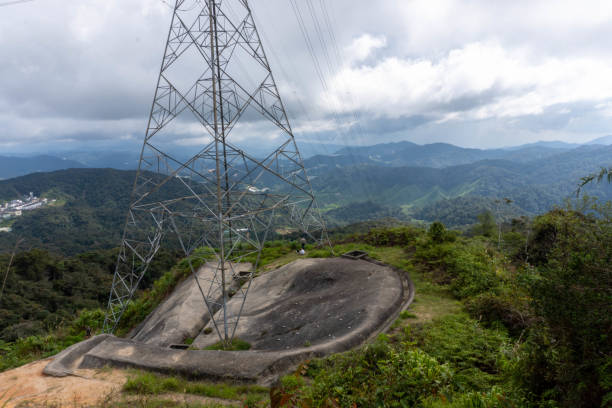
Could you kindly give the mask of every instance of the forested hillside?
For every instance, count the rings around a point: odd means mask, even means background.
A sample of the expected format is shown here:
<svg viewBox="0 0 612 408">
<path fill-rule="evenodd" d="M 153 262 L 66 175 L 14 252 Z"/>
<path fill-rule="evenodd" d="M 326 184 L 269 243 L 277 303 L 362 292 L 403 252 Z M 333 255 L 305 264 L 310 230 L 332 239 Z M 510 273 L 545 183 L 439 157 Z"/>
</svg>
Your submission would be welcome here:
<svg viewBox="0 0 612 408">
<path fill-rule="evenodd" d="M 19 252 L 13 260 L 0 301 L 0 341 L 14 341 L 21 338 L 45 333 L 65 323 L 73 320 L 76 312 L 83 309 L 96 309 L 106 305 L 114 271 L 117 255 L 116 250 L 92 251 L 71 257 L 65 257 L 37 249 Z M 142 289 L 146 289 L 164 272 L 170 269 L 179 258 L 177 252 L 162 250 L 155 259 L 142 283 Z M 6 271 L 10 258 L 9 254 L 1 254 L 0 259 L 1 270 Z"/>
<path fill-rule="evenodd" d="M 444 221 L 450 226 L 461 227 L 475 223 L 478 215 L 485 211 L 492 211 L 502 222 L 524 215 L 537 215 L 563 203 L 566 198 L 574 196 L 580 178 L 608 164 L 612 153 L 612 146 L 582 146 L 552 156 L 547 159 L 521 163 L 505 160 L 488 160 L 446 168 L 381 166 L 369 164 L 342 164 L 343 157 L 326 156 L 324 163 L 308 169 L 312 184 L 328 224 L 338 226 L 371 219 L 392 218 L 403 220 Z M 72 169 L 48 173 L 38 173 L 0 182 L 0 201 L 17 198 L 32 191 L 39 196 L 58 199 L 58 205 L 26 213 L 12 224 L 13 232 L 0 234 L 0 251 L 8 251 L 19 236 L 25 238 L 25 246 L 31 248 L 45 248 L 62 254 L 75 254 L 94 249 L 107 249 L 118 245 L 136 172 L 107 169 Z M 612 199 L 612 188 L 606 184 L 589 186 L 584 192 L 604 199 Z M 178 180 L 171 180 L 159 194 L 173 196 L 174 192 L 181 193 L 182 188 Z"/>
<path fill-rule="evenodd" d="M 508 198 L 513 201 L 513 212 L 517 214 L 537 214 L 548 211 L 555 205 L 562 204 L 565 199 L 574 195 L 581 177 L 608 165 L 612 156 L 612 146 L 584 146 L 570 150 L 565 150 L 550 157 L 521 163 L 508 160 L 485 160 L 467 164 L 442 168 L 394 166 L 383 166 L 371 164 L 351 164 L 347 157 L 327 157 L 308 169 L 313 179 L 313 185 L 323 206 L 348 204 L 357 201 L 369 201 L 388 206 L 402 207 L 407 215 L 423 214 L 419 210 L 442 200 L 451 200 L 459 197 L 474 196 L 496 199 Z M 612 190 L 606 184 L 588 187 L 586 193 L 605 199 L 612 199 Z M 475 217 L 478 213 L 472 213 L 471 218 Z"/>
<path fill-rule="evenodd" d="M 6 200 L 20 197 L 30 191 L 39 196 L 58 199 L 59 205 L 23 213 L 12 226 L 13 232 L 0 234 L 0 250 L 9 251 L 18 237 L 23 237 L 25 248 L 45 248 L 58 253 L 75 254 L 91 250 L 112 248 L 118 245 L 122 226 L 125 221 L 125 216 L 129 203 L 129 196 L 134 180 L 135 172 L 106 169 L 73 169 L 47 173 L 33 174 L 0 182 L 0 200 Z"/>
<path fill-rule="evenodd" d="M 484 149 L 464 148 L 445 143 L 436 143 L 421 145 L 404 141 L 400 142 L 360 147 L 346 147 L 336 152 L 337 156 L 346 162 L 350 161 L 391 166 L 409 166 L 441 168 L 469 163 L 484 160 L 500 159 L 521 162 L 543 159 L 571 149 L 572 145 L 560 144 L 554 147 L 546 144 L 525 145 L 512 149 Z M 313 163 L 318 159 L 314 158 L 309 161 Z"/>
<path fill-rule="evenodd" d="M 0 233 L 0 253 L 11 249 L 18 237 L 23 238 L 23 247 L 28 248 L 43 248 L 60 254 L 73 255 L 92 250 L 113 248 L 119 245 L 136 173 L 135 171 L 124 171 L 109 169 L 71 169 L 48 173 L 33 174 L 0 182 L 0 201 L 19 197 L 30 191 L 41 197 L 54 198 L 58 200 L 55 205 L 37 210 L 24 212 L 22 216 L 15 219 L 10 233 Z M 177 179 L 170 179 L 152 199 L 169 196 L 176 197 L 184 192 L 182 185 Z M 149 177 L 161 179 L 161 175 L 149 174 Z"/>
</svg>

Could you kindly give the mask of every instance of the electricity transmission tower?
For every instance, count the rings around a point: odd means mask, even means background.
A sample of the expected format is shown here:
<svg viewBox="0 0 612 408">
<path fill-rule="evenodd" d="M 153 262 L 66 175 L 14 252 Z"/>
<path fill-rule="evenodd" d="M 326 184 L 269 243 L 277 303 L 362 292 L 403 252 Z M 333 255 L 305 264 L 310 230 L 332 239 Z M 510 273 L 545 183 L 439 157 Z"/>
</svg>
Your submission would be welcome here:
<svg viewBox="0 0 612 408">
<path fill-rule="evenodd" d="M 105 332 L 113 332 L 166 236 L 184 251 L 219 339 L 227 343 L 232 339 L 264 244 L 271 230 L 288 226 L 296 227 L 314 242 L 329 243 L 290 125 L 259 36 L 247 0 L 176 0 L 166 46 L 142 151 L 109 300 L 104 326 Z M 216 266 L 214 276 L 209 279 L 198 278 L 197 267 L 203 259 Z M 275 145 L 267 154 L 248 153 L 254 143 Z M 230 296 L 242 303 L 239 314 L 232 315 L 226 306 Z M 236 273 L 235 265 L 246 258 L 254 264 L 249 272 Z"/>
</svg>

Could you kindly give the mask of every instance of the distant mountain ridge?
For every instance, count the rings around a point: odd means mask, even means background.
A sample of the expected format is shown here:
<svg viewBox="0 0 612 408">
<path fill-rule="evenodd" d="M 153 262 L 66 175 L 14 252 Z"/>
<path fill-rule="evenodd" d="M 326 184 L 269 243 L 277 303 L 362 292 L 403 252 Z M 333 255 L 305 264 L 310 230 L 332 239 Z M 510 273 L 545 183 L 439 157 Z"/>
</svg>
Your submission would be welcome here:
<svg viewBox="0 0 612 408">
<path fill-rule="evenodd" d="M 612 135 L 608 135 L 593 140 L 587 143 L 589 145 L 597 144 L 602 145 L 611 145 L 612 143 Z"/>
<path fill-rule="evenodd" d="M 542 159 L 582 146 L 576 145 L 542 142 L 504 149 L 484 149 L 464 148 L 445 143 L 437 143 L 422 145 L 404 141 L 405 142 L 390 143 L 359 147 L 348 147 L 338 150 L 335 155 L 338 163 L 368 164 L 397 167 L 402 166 L 413 166 L 439 168 L 472 163 L 483 160 L 505 160 L 523 163 L 534 160 Z M 308 159 L 308 164 L 315 166 L 326 160 L 319 156 Z"/>
<path fill-rule="evenodd" d="M 344 146 L 336 144 L 327 144 L 308 142 L 298 142 L 298 146 L 308 168 L 331 165 L 337 167 L 366 164 L 391 167 L 411 166 L 441 168 L 472 163 L 483 160 L 505 160 L 522 163 L 543 159 L 583 146 L 612 144 L 612 135 L 598 138 L 584 144 L 569 143 L 558 141 L 543 141 L 505 148 L 487 149 L 465 148 L 446 143 L 434 143 L 422 145 L 407 141 L 378 144 L 367 146 Z M 61 153 L 61 158 L 50 154 L 44 155 L 13 157 L 0 157 L 0 179 L 7 179 L 37 172 L 61 170 L 71 168 L 110 168 L 122 170 L 134 170 L 138 168 L 139 149 L 132 146 L 123 150 L 79 151 L 70 151 Z M 255 156 L 264 155 L 268 152 L 262 146 L 253 146 L 249 152 Z M 174 153 L 178 159 L 188 159 L 189 149 L 180 148 Z"/>
</svg>

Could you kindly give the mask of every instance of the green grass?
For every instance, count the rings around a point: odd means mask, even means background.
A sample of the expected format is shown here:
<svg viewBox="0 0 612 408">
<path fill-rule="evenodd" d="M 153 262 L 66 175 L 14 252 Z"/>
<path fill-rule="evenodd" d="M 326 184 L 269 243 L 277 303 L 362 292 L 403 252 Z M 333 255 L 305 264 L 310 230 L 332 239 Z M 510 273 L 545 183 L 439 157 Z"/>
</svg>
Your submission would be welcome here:
<svg viewBox="0 0 612 408">
<path fill-rule="evenodd" d="M 26 364 L 36 360 L 46 358 L 55 354 L 74 344 L 84 340 L 86 332 L 86 327 L 101 328 L 104 317 L 104 312 L 100 309 L 81 311 L 73 321 L 66 325 L 58 328 L 46 335 L 36 336 L 32 336 L 21 338 L 14 342 L 8 343 L 0 340 L 0 372 Z"/>
<path fill-rule="evenodd" d="M 46 358 L 58 353 L 68 347 L 84 339 L 82 334 L 72 336 L 61 333 L 54 333 L 44 336 L 32 336 L 20 339 L 13 343 L 8 343 L 0 341 L 0 372 L 13 368 L 18 367 L 36 360 Z"/>
<path fill-rule="evenodd" d="M 224 342 L 221 341 L 214 344 L 206 347 L 205 350 L 215 350 L 236 351 L 240 351 L 249 350 L 251 347 L 250 343 L 240 339 L 234 338 L 228 348 L 225 346 Z"/>
<path fill-rule="evenodd" d="M 417 315 L 413 313 L 408 311 L 409 310 L 405 310 L 400 313 L 400 318 L 403 319 L 416 319 L 417 317 Z"/>
<path fill-rule="evenodd" d="M 268 400 L 269 396 L 269 388 L 253 385 L 235 385 L 224 383 L 196 382 L 189 381 L 179 377 L 173 377 L 163 376 L 147 372 L 135 372 L 126 382 L 123 387 L 123 391 L 128 393 L 142 395 L 158 395 L 168 393 L 177 393 L 188 394 L 221 399 L 237 401 L 245 401 L 264 402 Z"/>
<path fill-rule="evenodd" d="M 140 398 L 123 399 L 119 401 L 110 401 L 101 405 L 100 408 L 131 408 L 135 407 L 144 408 L 224 408 L 239 407 L 236 405 L 230 405 L 214 403 L 203 403 L 180 401 L 171 400 L 162 398 L 148 397 L 138 397 Z"/>
</svg>

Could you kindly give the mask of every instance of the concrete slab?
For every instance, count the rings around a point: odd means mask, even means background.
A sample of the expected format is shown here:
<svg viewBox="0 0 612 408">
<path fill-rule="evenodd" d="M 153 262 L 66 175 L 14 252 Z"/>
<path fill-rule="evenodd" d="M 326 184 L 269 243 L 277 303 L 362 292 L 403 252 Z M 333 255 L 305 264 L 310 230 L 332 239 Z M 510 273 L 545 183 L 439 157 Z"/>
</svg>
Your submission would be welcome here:
<svg viewBox="0 0 612 408">
<path fill-rule="evenodd" d="M 246 300 L 235 336 L 250 343 L 253 350 L 286 350 L 335 342 L 339 338 L 351 338 L 351 344 L 359 344 L 382 325 L 385 320 L 398 309 L 402 301 L 403 287 L 399 276 L 393 269 L 365 261 L 339 258 L 323 259 L 306 259 L 298 260 L 272 272 L 254 279 Z M 204 348 L 218 341 L 218 336 L 209 329 L 202 332 L 192 344 L 197 348 Z M 230 315 L 236 315 L 240 310 L 241 302 L 232 298 L 228 304 Z M 205 328 L 211 327 L 209 322 Z"/>
<path fill-rule="evenodd" d="M 98 368 L 108 365 L 123 368 L 131 367 L 210 380 L 227 380 L 268 385 L 305 360 L 347 350 L 359 345 L 388 327 L 413 299 L 414 289 L 408 276 L 403 272 L 370 259 L 364 260 L 335 259 L 303 259 L 254 279 L 236 336 L 252 343 L 253 349 L 248 351 L 178 350 L 168 348 L 166 343 L 179 342 L 179 336 L 183 336 L 199 324 L 202 314 L 186 310 L 192 300 L 189 288 L 179 288 L 145 323 L 139 332 L 147 342 L 102 335 L 76 345 L 59 354 L 45 370 L 47 374 L 55 376 L 71 375 L 72 370 Z M 218 341 L 214 335 L 200 335 L 193 344 L 202 346 Z M 182 303 L 180 295 L 190 294 Z M 181 316 L 182 311 L 190 317 Z M 200 304 L 192 303 L 200 309 Z"/>
<path fill-rule="evenodd" d="M 195 338 L 203 327 L 210 319 L 209 313 L 197 284 L 193 276 L 189 277 L 179 284 L 169 297 L 156 308 L 128 337 L 138 342 L 162 346 L 167 346 L 178 343 L 183 343 L 186 338 Z M 206 295 L 218 264 L 211 262 L 203 265 L 197 272 L 198 279 L 203 290 Z M 236 274 L 243 271 L 249 271 L 253 265 L 247 263 L 231 265 Z M 214 290 L 208 295 L 218 301 L 222 298 L 220 290 Z M 228 289 L 237 283 L 228 281 Z"/>
<path fill-rule="evenodd" d="M 82 361 L 84 355 L 92 349 L 112 336 L 107 334 L 102 334 L 73 345 L 64 350 L 56 355 L 53 361 L 46 365 L 43 372 L 46 375 L 57 377 L 63 377 L 73 375 L 75 368 L 76 370 Z"/>
</svg>

